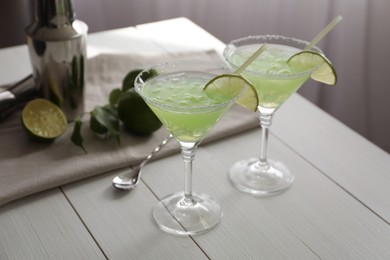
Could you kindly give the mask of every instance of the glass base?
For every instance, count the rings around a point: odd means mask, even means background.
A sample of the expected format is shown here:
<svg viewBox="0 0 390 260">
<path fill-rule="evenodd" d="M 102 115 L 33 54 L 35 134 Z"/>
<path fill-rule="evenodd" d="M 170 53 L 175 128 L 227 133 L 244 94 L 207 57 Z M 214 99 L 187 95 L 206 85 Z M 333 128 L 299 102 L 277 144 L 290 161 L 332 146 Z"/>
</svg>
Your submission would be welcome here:
<svg viewBox="0 0 390 260">
<path fill-rule="evenodd" d="M 294 182 L 294 177 L 289 170 L 283 163 L 274 161 L 268 161 L 268 167 L 263 167 L 257 157 L 236 162 L 229 170 L 229 178 L 234 186 L 241 191 L 255 195 L 261 196 L 268 195 L 273 195 L 281 192 L 287 189 Z"/>
<path fill-rule="evenodd" d="M 153 216 L 159 228 L 165 232 L 177 235 L 195 235 L 205 233 L 217 225 L 222 217 L 223 213 L 220 205 L 208 195 L 204 194 L 193 194 L 192 199 L 184 197 L 184 192 L 180 192 L 168 196 L 162 199 L 153 209 Z"/>
</svg>

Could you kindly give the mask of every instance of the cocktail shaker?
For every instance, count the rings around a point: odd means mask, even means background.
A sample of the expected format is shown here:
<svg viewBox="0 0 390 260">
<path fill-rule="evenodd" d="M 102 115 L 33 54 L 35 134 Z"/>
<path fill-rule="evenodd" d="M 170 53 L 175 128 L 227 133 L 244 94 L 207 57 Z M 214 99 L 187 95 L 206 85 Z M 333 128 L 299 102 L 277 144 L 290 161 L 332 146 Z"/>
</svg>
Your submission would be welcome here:
<svg viewBox="0 0 390 260">
<path fill-rule="evenodd" d="M 37 90 L 40 95 L 58 105 L 63 110 L 66 115 L 68 120 L 71 121 L 84 110 L 84 79 L 86 52 L 86 36 L 88 27 L 83 21 L 76 20 L 73 8 L 72 0 L 35 0 L 34 5 L 34 19 L 32 23 L 26 27 L 27 43 L 35 82 Z"/>
</svg>

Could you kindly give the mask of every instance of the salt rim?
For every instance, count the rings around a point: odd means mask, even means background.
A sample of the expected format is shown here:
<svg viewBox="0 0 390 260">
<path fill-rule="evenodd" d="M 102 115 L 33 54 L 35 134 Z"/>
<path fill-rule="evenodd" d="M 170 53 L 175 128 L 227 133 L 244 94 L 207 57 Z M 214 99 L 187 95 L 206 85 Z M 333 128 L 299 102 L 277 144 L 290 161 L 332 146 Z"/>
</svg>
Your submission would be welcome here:
<svg viewBox="0 0 390 260">
<path fill-rule="evenodd" d="M 159 76 L 159 72 L 164 71 L 168 68 L 175 68 L 182 65 L 199 64 L 210 64 L 216 70 L 228 72 L 225 64 L 221 62 L 221 63 L 209 61 L 199 60 L 171 60 L 173 61 L 164 62 L 150 67 L 145 69 L 136 77 L 134 87 L 135 91 L 147 102 L 158 107 L 163 108 L 167 110 L 173 110 L 178 112 L 187 113 L 195 109 L 200 110 L 195 112 L 200 113 L 204 113 L 209 112 L 210 109 L 218 109 L 230 103 L 234 103 L 244 92 L 245 88 L 235 97 L 226 101 L 216 104 L 207 105 L 203 106 L 190 106 L 170 105 L 161 103 L 144 96 L 141 92 L 142 85 L 146 83 L 142 78 L 143 74 L 151 70 L 155 70 L 158 74 L 147 79 L 147 81 Z M 197 72 L 210 74 L 210 80 L 217 76 L 221 75 L 226 73 L 212 73 L 205 71 L 201 70 L 197 71 L 193 70 L 182 70 L 181 73 Z M 171 72 L 176 74 L 178 72 Z M 177 111 L 178 108 L 181 111 Z M 160 70 L 157 68 L 162 68 Z"/>
</svg>

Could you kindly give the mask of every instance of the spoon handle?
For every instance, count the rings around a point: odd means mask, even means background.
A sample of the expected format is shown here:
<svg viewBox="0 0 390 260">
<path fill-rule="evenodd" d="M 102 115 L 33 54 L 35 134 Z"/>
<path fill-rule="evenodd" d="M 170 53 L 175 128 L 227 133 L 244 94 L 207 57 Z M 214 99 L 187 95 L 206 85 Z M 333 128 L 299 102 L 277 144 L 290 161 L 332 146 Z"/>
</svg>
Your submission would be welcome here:
<svg viewBox="0 0 390 260">
<path fill-rule="evenodd" d="M 150 153 L 140 165 L 141 168 L 154 157 L 154 155 L 160 151 L 173 137 L 172 134 L 169 134 L 154 150 Z"/>
</svg>

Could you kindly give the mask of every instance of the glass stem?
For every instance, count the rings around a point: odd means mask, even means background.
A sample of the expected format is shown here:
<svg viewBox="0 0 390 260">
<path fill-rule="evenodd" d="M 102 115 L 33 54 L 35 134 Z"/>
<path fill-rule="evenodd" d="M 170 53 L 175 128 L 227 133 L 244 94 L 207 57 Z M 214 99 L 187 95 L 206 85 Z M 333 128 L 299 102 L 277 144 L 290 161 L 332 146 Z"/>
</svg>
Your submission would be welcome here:
<svg viewBox="0 0 390 260">
<path fill-rule="evenodd" d="M 182 205 L 190 206 L 196 204 L 196 203 L 193 198 L 192 189 L 192 174 L 193 170 L 192 167 L 192 163 L 195 157 L 196 144 L 194 143 L 181 143 L 182 155 L 185 165 L 185 182 L 184 197 L 181 201 Z"/>
<path fill-rule="evenodd" d="M 272 120 L 272 114 L 264 114 L 260 113 L 261 136 L 260 156 L 259 161 L 260 167 L 267 169 L 269 168 L 269 165 L 267 161 L 267 151 L 268 137 L 269 127 L 271 126 Z"/>
</svg>

